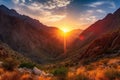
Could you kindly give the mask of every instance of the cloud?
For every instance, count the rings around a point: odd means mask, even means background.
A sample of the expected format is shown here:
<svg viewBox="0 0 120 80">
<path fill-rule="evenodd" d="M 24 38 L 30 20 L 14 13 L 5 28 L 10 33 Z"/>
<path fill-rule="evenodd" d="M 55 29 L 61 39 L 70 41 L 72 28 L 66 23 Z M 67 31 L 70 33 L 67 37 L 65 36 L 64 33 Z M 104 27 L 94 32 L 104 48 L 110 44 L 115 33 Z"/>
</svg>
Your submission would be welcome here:
<svg viewBox="0 0 120 80">
<path fill-rule="evenodd" d="M 19 0 L 11 0 L 14 2 L 12 3 L 18 4 L 19 2 Z"/>
<path fill-rule="evenodd" d="M 116 7 L 115 3 L 113 2 L 108 3 L 111 5 L 109 8 L 115 9 Z"/>
<path fill-rule="evenodd" d="M 44 19 L 45 21 L 47 19 L 48 22 L 55 22 L 60 20 L 66 17 L 66 15 L 56 15 L 52 16 L 54 15 L 48 15 L 50 16 L 46 16 L 48 17 Z"/>
<path fill-rule="evenodd" d="M 104 4 L 106 2 L 100 1 L 102 2 L 96 2 L 89 4 L 87 4 L 87 6 L 92 7 L 96 7 Z"/>
<path fill-rule="evenodd" d="M 36 0 L 32 1 L 34 0 L 25 1 L 27 0 L 12 0 L 13 2 L 14 3 L 18 5 L 22 3 L 30 3 L 28 4 L 24 4 L 27 6 L 28 5 L 35 6 L 39 6 L 44 9 L 51 9 L 58 8 L 65 7 L 71 3 L 73 1 L 71 0 L 49 0 L 45 2 L 41 2 L 41 3 Z"/>
<path fill-rule="evenodd" d="M 94 10 L 87 10 L 86 12 L 90 14 L 94 13 Z"/>
<path fill-rule="evenodd" d="M 80 24 L 78 24 L 82 27 L 84 27 L 84 30 L 86 28 L 97 21 L 98 20 L 103 18 L 103 17 L 107 12 L 102 9 L 96 9 L 98 8 L 94 9 L 89 9 L 81 13 L 80 12 L 79 20 Z M 98 15 L 99 15 L 99 16 L 98 17 Z"/>
<path fill-rule="evenodd" d="M 107 12 L 101 9 L 97 9 L 96 12 L 97 12 L 105 14 Z"/>
<path fill-rule="evenodd" d="M 61 20 L 66 17 L 66 13 L 65 11 L 66 7 L 70 4 L 72 0 L 47 0 L 44 2 L 38 2 L 38 0 L 13 0 L 13 2 L 15 5 L 15 9 L 20 13 L 24 13 L 24 14 L 37 19 L 41 21 L 46 23 L 47 22 L 55 22 Z M 58 13 L 53 13 L 55 12 L 59 12 L 56 10 L 60 8 L 62 8 L 63 11 L 60 12 L 64 12 L 60 14 Z"/>
<path fill-rule="evenodd" d="M 24 3 L 25 3 L 25 0 L 20 0 Z"/>
<path fill-rule="evenodd" d="M 44 5 L 48 8 L 52 6 L 55 6 L 50 9 L 54 8 L 65 7 L 70 4 L 71 0 L 50 0 Z"/>
<path fill-rule="evenodd" d="M 85 14 L 84 17 L 82 15 L 79 20 L 81 21 L 79 22 L 82 22 L 86 24 L 90 23 L 90 24 L 96 21 L 97 19 L 97 17 L 92 15 L 90 16 L 87 14 Z M 86 16 L 86 17 L 85 18 L 85 16 Z"/>
<path fill-rule="evenodd" d="M 109 8 L 114 8 L 112 9 L 116 8 L 116 6 L 114 2 L 108 1 L 97 1 L 99 2 L 94 2 L 90 4 L 87 4 L 86 6 L 95 8 L 99 6 L 105 5 L 105 4 L 109 5 Z"/>
<path fill-rule="evenodd" d="M 78 17 L 80 17 L 79 19 L 80 25 L 79 23 L 80 26 L 85 28 L 89 26 L 93 23 L 98 20 L 97 16 L 94 15 L 94 10 L 87 10 L 84 14 L 83 16 L 83 14 Z"/>
<path fill-rule="evenodd" d="M 92 10 L 88 10 L 85 12 L 91 15 L 97 13 L 107 14 L 105 13 L 107 12 L 101 9 L 98 9 L 94 10 L 90 9 Z"/>
</svg>

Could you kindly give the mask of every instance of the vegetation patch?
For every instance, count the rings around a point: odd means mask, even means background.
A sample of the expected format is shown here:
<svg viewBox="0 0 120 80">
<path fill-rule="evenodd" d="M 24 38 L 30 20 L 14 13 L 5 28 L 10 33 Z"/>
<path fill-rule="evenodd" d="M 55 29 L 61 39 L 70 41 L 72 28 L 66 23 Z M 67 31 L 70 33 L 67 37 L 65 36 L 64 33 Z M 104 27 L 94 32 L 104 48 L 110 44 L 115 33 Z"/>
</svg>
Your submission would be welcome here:
<svg viewBox="0 0 120 80">
<path fill-rule="evenodd" d="M 22 68 L 26 68 L 33 69 L 35 65 L 36 64 L 30 63 L 21 63 L 19 67 Z"/>
<path fill-rule="evenodd" d="M 7 59 L 3 62 L 2 66 L 5 70 L 12 71 L 18 66 L 18 61 L 11 59 L 13 58 L 9 58 Z"/>
<path fill-rule="evenodd" d="M 105 71 L 105 76 L 110 80 L 120 80 L 120 71 L 119 71 L 116 69 L 109 69 Z"/>
<path fill-rule="evenodd" d="M 85 75 L 87 74 L 82 73 L 84 74 L 80 74 L 75 77 L 75 80 L 89 80 L 89 77 Z"/>
</svg>

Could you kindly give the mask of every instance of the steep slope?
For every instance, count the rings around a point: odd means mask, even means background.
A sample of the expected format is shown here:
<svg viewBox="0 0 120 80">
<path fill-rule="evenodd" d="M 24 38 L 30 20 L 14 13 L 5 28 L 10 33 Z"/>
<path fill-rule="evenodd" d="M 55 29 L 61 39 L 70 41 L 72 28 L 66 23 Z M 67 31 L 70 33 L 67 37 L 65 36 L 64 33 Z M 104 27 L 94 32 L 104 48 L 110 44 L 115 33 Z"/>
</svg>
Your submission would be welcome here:
<svg viewBox="0 0 120 80">
<path fill-rule="evenodd" d="M 96 22 L 89 27 L 80 34 L 79 39 L 76 40 L 74 44 L 76 43 L 77 47 L 77 49 L 78 49 L 85 46 L 98 37 L 99 37 L 103 34 L 110 31 L 114 30 L 119 27 L 120 27 L 119 24 L 120 26 L 120 18 L 119 20 L 120 16 L 120 9 L 118 9 L 118 10 L 113 13 L 114 14 L 111 13 L 109 14 L 104 18 L 103 19 Z"/>
<path fill-rule="evenodd" d="M 112 14 L 108 14 L 103 20 L 99 21 L 92 25 L 81 34 L 80 36 L 84 36 L 85 34 L 85 39 L 87 42 L 85 43 L 89 44 L 87 46 L 83 48 L 83 52 L 79 52 L 81 53 L 81 57 L 79 58 L 89 57 L 93 58 L 98 56 L 102 56 L 102 54 L 104 55 L 105 53 L 109 53 L 108 56 L 110 53 L 114 53 L 119 52 L 120 46 L 119 47 L 120 43 L 119 45 L 120 41 L 119 43 L 120 32 L 119 34 L 120 30 L 120 9 L 119 9 Z M 87 38 L 86 36 L 87 34 Z"/>
<path fill-rule="evenodd" d="M 19 63 L 26 62 L 33 62 L 28 58 L 27 58 L 19 53 L 10 48 L 8 45 L 0 41 L 0 61 L 3 61 L 9 58 L 13 59 L 14 61 L 18 61 Z"/>
<path fill-rule="evenodd" d="M 3 5 L 1 5 L 0 8 L 0 40 L 5 43 L 6 43 L 12 48 L 17 51 L 21 52 L 22 53 L 26 56 L 29 57 L 34 60 L 40 63 L 44 63 L 51 60 L 48 59 L 55 59 L 53 58 L 57 56 L 62 54 L 59 54 L 63 52 L 63 44 L 62 39 L 60 42 L 60 36 L 56 33 L 62 32 L 58 29 L 53 27 L 48 27 L 44 25 L 38 21 L 26 16 L 18 14 L 15 10 L 11 10 L 6 7 Z"/>
<path fill-rule="evenodd" d="M 81 65 L 82 64 L 80 63 L 85 64 L 91 63 L 98 60 L 102 60 L 104 57 L 104 59 L 107 58 L 111 58 L 120 57 L 120 28 L 117 29 L 112 31 L 104 34 L 92 41 L 88 46 L 84 47 L 80 50 L 78 50 L 69 54 L 69 56 L 62 62 L 60 63 L 63 65 L 71 66 L 75 66 L 79 64 Z"/>
<path fill-rule="evenodd" d="M 98 21 L 89 27 L 81 33 L 79 37 L 74 43 L 71 49 L 74 48 L 67 56 L 68 57 L 64 60 L 64 64 L 76 65 L 78 63 L 83 60 L 92 59 L 90 60 L 95 59 L 96 59 L 101 56 L 101 57 L 108 56 L 113 56 L 109 54 L 111 54 L 116 55 L 119 51 L 120 47 L 119 40 L 120 33 L 119 35 L 120 29 L 119 30 L 120 26 L 120 9 L 119 9 L 112 14 L 108 14 L 104 19 Z M 108 55 L 105 55 L 106 54 Z"/>
<path fill-rule="evenodd" d="M 88 47 L 87 49 L 86 47 L 86 51 L 81 55 L 81 58 L 90 57 L 90 58 L 94 58 L 99 56 L 103 56 L 103 57 L 117 54 L 120 54 L 120 29 L 116 30 L 112 32 L 105 34 L 93 41 Z"/>
</svg>

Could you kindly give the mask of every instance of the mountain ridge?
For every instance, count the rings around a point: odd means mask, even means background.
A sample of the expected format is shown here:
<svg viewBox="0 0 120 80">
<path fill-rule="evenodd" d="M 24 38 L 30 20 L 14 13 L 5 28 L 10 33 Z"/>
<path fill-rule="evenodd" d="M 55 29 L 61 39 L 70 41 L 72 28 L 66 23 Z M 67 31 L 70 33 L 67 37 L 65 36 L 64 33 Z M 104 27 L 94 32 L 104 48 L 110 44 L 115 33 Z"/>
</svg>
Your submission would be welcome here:
<svg viewBox="0 0 120 80">
<path fill-rule="evenodd" d="M 113 13 L 110 13 L 107 15 L 102 19 L 97 21 L 90 26 L 86 29 L 80 34 L 78 39 L 76 39 L 73 46 L 77 48 L 76 49 L 82 48 L 83 46 L 87 46 L 87 44 L 88 44 L 94 40 L 95 39 L 99 37 L 103 34 L 109 32 L 118 28 L 120 27 L 118 26 L 120 21 L 118 18 L 120 18 L 120 14 L 119 16 L 120 12 L 120 8 L 118 9 Z M 82 40 L 80 40 L 80 37 L 85 38 Z"/>
<path fill-rule="evenodd" d="M 59 54 L 60 53 L 62 53 L 62 44 L 60 40 L 59 42 L 58 35 L 56 35 L 56 31 L 57 32 L 61 31 L 57 28 L 53 27 L 48 27 L 45 25 L 44 25 L 37 20 L 31 18 L 23 15 L 20 15 L 17 13 L 16 12 L 14 16 L 12 13 L 13 13 L 13 9 L 12 11 L 7 8 L 6 7 L 2 5 L 1 7 L 0 5 L 0 39 L 5 43 L 6 43 L 13 48 L 13 49 L 23 53 L 25 52 L 25 53 L 29 53 L 29 55 L 31 55 L 32 58 L 34 56 L 34 59 L 36 59 L 35 57 L 37 57 L 41 56 L 41 60 L 40 61 L 41 63 L 42 58 L 44 58 L 48 56 L 49 58 L 51 54 L 52 56 L 54 52 L 55 53 L 54 55 L 55 56 Z M 56 42 L 59 46 L 54 45 L 51 41 Z M 56 51 L 54 50 L 58 50 L 57 54 Z M 36 55 L 38 56 L 35 56 L 34 54 L 37 53 Z M 5 13 L 8 11 L 9 13 Z M 47 53 L 49 52 L 51 51 L 51 53 Z M 42 55 L 43 55 L 45 56 L 42 57 Z M 4 10 L 5 8 L 5 12 Z M 10 12 L 11 14 L 9 14 Z M 10 15 L 12 14 L 12 16 Z M 47 50 L 46 48 L 47 46 Z M 27 54 L 26 55 L 28 56 Z"/>
<path fill-rule="evenodd" d="M 120 32 L 120 8 L 116 10 L 113 14 L 109 13 L 106 17 L 101 20 L 98 21 L 93 24 L 81 33 L 80 36 L 82 36 L 85 38 L 82 40 L 76 40 L 78 45 L 77 44 L 77 49 L 70 53 L 70 56 L 69 54 L 68 59 L 65 59 L 66 61 L 72 59 L 73 63 L 77 63 L 78 61 L 78 63 L 82 61 L 86 60 L 86 62 L 92 61 L 100 59 L 104 57 L 111 57 L 118 56 L 120 54 L 119 52 L 120 48 L 119 44 L 120 44 L 119 40 Z M 103 29 L 103 30 L 99 32 L 93 30 L 99 30 L 98 26 L 99 27 Z M 72 54 L 76 54 L 74 56 L 70 57 Z"/>
</svg>

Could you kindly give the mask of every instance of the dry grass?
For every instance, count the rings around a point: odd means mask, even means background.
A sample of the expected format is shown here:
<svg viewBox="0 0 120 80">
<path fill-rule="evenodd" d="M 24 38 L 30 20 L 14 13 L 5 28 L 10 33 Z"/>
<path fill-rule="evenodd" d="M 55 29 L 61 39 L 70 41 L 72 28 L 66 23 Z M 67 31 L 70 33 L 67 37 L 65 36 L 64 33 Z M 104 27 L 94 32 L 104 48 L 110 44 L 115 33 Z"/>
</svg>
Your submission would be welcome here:
<svg viewBox="0 0 120 80">
<path fill-rule="evenodd" d="M 67 70 L 69 71 L 66 71 L 66 68 L 54 69 L 54 76 L 50 77 L 51 76 L 39 76 L 32 73 L 22 72 L 21 72 L 17 70 L 11 71 L 7 71 L 2 68 L 0 68 L 0 80 L 120 80 L 120 66 L 119 62 L 120 58 L 116 59 L 118 58 L 114 59 L 103 59 L 92 63 L 84 66 L 81 66 L 77 68 L 71 68 Z"/>
<path fill-rule="evenodd" d="M 76 69 L 76 71 L 69 71 L 68 74 L 68 79 L 66 80 L 120 80 L 120 58 L 111 58 L 109 59 L 103 59 L 92 63 L 85 66 L 82 66 Z"/>
<path fill-rule="evenodd" d="M 116 69 L 110 69 L 106 70 L 104 74 L 107 79 L 110 80 L 120 80 L 120 71 Z"/>
<path fill-rule="evenodd" d="M 51 80 L 51 77 L 39 76 L 35 75 L 31 73 L 22 72 L 24 73 L 22 73 L 18 71 L 5 71 L 4 69 L 0 68 L 0 80 Z"/>
</svg>

